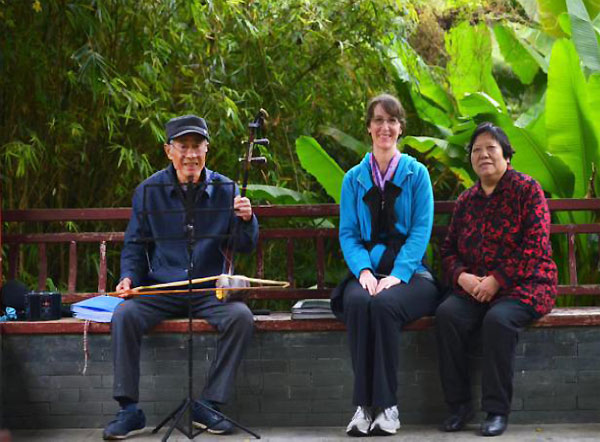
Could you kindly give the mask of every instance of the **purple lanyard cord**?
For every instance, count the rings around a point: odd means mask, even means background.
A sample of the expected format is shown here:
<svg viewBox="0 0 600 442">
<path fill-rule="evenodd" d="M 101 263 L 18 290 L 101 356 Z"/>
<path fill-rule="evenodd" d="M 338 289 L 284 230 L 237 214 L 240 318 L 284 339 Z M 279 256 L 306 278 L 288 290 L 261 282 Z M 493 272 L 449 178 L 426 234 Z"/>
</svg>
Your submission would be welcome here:
<svg viewBox="0 0 600 442">
<path fill-rule="evenodd" d="M 384 190 L 385 182 L 390 180 L 394 174 L 396 170 L 401 156 L 400 152 L 396 151 L 395 155 L 391 159 L 385 172 L 383 178 L 382 178 L 380 170 L 373 154 L 371 154 L 370 162 L 372 174 L 374 182 L 380 189 L 382 191 Z"/>
</svg>

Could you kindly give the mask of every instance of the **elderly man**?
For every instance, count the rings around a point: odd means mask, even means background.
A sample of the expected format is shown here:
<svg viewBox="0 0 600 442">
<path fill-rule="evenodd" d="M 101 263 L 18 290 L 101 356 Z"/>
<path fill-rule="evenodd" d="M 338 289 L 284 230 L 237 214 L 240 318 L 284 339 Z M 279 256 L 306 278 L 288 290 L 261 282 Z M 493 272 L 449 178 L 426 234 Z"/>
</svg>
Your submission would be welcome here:
<svg viewBox="0 0 600 442">
<path fill-rule="evenodd" d="M 225 238 L 237 231 L 236 250 L 246 252 L 255 248 L 258 235 L 258 224 L 249 200 L 238 195 L 237 188 L 230 179 L 204 167 L 210 139 L 205 120 L 190 114 L 167 121 L 165 152 L 171 163 L 168 167 L 154 174 L 139 185 L 133 196 L 132 215 L 125 234 L 125 241 L 121 256 L 121 278 L 116 288 L 126 300 L 115 310 L 112 321 L 112 342 L 114 373 L 113 395 L 121 407 L 116 418 L 107 425 L 103 434 L 104 439 L 122 439 L 145 428 L 144 412 L 136 406 L 139 399 L 140 353 L 142 335 L 164 319 L 186 315 L 188 303 L 186 296 L 168 295 L 131 297 L 130 288 L 142 285 L 188 280 L 189 255 L 185 227 L 193 219 L 195 237 L 192 252 L 192 278 L 219 275 L 225 270 Z M 236 371 L 253 332 L 253 316 L 247 306 L 240 302 L 223 303 L 213 296 L 193 295 L 193 316 L 205 319 L 217 329 L 219 333 L 215 356 L 199 401 L 217 410 L 230 396 Z M 232 432 L 232 424 L 225 420 L 215 424 L 220 418 L 207 408 L 194 403 L 193 412 L 193 424 L 218 435 Z M 193 205 L 192 215 L 185 213 L 185 206 Z M 235 216 L 228 210 L 233 206 Z"/>
</svg>

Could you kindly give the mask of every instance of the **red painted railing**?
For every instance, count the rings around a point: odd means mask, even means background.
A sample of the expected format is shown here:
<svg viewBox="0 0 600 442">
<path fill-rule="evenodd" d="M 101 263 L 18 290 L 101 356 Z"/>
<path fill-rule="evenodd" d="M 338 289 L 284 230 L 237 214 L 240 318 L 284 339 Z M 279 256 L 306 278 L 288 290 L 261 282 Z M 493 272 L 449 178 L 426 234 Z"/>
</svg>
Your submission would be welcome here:
<svg viewBox="0 0 600 442">
<path fill-rule="evenodd" d="M 69 244 L 67 293 L 62 297 L 68 303 L 91 295 L 77 292 L 78 256 L 78 243 L 97 243 L 99 248 L 98 277 L 98 292 L 105 292 L 107 288 L 107 251 L 111 244 L 123 242 L 123 232 L 71 232 L 2 234 L 2 223 L 41 223 L 75 221 L 123 222 L 129 219 L 130 208 L 93 208 L 89 209 L 37 209 L 0 211 L 0 246 L 8 247 L 9 278 L 17 277 L 19 253 L 22 244 L 37 244 L 38 260 L 38 290 L 45 290 L 48 273 L 47 245 L 58 243 Z M 256 254 L 256 275 L 263 278 L 265 271 L 265 244 L 269 241 L 285 241 L 285 271 L 292 288 L 283 290 L 271 290 L 253 294 L 250 299 L 300 299 L 310 297 L 327 297 L 330 291 L 325 287 L 326 239 L 335 240 L 338 230 L 334 228 L 296 227 L 261 229 L 260 238 Z M 559 286 L 559 295 L 600 295 L 600 281 L 593 284 L 578 284 L 575 235 L 600 234 L 600 224 L 553 224 L 550 231 L 554 235 L 567 235 L 568 253 L 569 284 Z M 339 207 L 333 203 L 315 205 L 259 206 L 254 209 L 261 222 L 271 219 L 284 218 L 326 218 L 339 216 Z M 316 290 L 294 287 L 295 275 L 294 255 L 296 243 L 300 241 L 314 241 Z M 600 199 L 561 199 L 549 201 L 550 211 L 592 211 L 600 213 Z M 439 201 L 435 203 L 435 215 L 451 214 L 455 202 Z M 433 231 L 434 241 L 441 239 L 448 228 L 444 225 L 435 224 Z M 2 279 L 1 253 L 0 255 L 0 284 Z"/>
</svg>

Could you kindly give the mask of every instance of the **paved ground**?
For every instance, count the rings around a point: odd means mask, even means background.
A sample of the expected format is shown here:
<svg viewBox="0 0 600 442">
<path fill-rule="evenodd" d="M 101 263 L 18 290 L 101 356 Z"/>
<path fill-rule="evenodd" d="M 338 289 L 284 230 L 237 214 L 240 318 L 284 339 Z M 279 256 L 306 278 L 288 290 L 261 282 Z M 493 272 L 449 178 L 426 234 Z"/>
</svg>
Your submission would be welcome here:
<svg viewBox="0 0 600 442">
<path fill-rule="evenodd" d="M 549 442 L 600 441 L 600 424 L 558 424 L 556 425 L 510 425 L 508 430 L 504 435 L 491 439 L 495 442 Z M 262 436 L 262 441 L 282 441 L 286 442 L 303 441 L 348 441 L 353 439 L 346 437 L 342 428 L 322 427 L 312 428 L 257 428 L 253 430 Z M 402 427 L 396 436 L 387 438 L 376 438 L 385 441 L 418 442 L 425 441 L 483 441 L 482 437 L 477 434 L 477 426 L 472 424 L 467 431 L 456 433 L 441 433 L 434 428 L 422 426 L 411 426 Z M 13 432 L 13 441 L 39 442 L 44 441 L 77 442 L 101 441 L 102 429 L 63 429 L 61 430 L 23 430 Z M 215 436 L 203 434 L 196 437 L 195 441 L 218 441 L 222 442 L 245 441 L 255 440 L 243 433 L 237 433 L 230 436 Z M 151 433 L 151 427 L 145 433 L 126 439 L 135 442 L 155 442 L 161 440 L 164 430 L 155 435 Z M 175 431 L 168 440 L 172 442 L 179 442 L 188 441 L 187 437 Z"/>
</svg>

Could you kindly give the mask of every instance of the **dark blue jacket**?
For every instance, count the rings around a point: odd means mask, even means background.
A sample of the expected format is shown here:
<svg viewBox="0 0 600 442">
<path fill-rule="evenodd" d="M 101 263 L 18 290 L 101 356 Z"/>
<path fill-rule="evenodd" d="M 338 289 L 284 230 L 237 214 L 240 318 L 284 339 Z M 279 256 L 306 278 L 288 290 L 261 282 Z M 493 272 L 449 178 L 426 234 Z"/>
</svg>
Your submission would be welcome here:
<svg viewBox="0 0 600 442">
<path fill-rule="evenodd" d="M 132 280 L 132 287 L 187 279 L 188 258 L 184 199 L 186 195 L 178 183 L 174 167 L 170 166 L 154 174 L 139 185 L 134 192 L 131 217 L 125 235 L 124 247 L 121 254 L 121 279 L 128 277 Z M 232 208 L 234 196 L 239 193 L 236 184 L 226 177 L 205 168 L 203 172 L 204 179 L 195 193 L 194 212 L 194 226 L 193 267 L 192 278 L 218 275 L 224 272 L 224 260 L 223 251 L 227 245 L 227 239 L 232 232 L 239 232 L 235 245 L 236 251 L 249 252 L 255 247 L 258 236 L 258 223 L 254 214 L 251 221 L 245 222 L 233 214 Z"/>
</svg>

